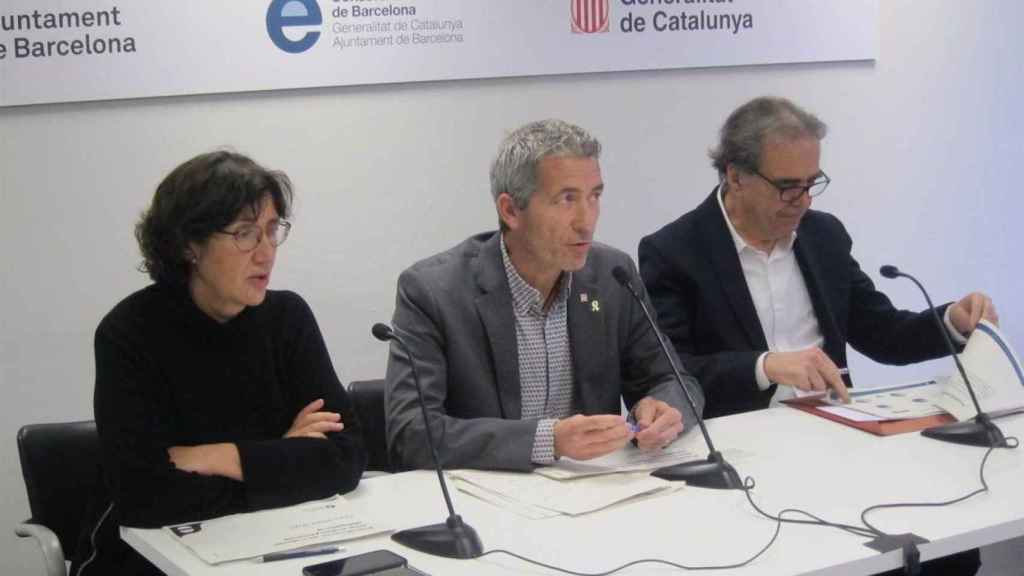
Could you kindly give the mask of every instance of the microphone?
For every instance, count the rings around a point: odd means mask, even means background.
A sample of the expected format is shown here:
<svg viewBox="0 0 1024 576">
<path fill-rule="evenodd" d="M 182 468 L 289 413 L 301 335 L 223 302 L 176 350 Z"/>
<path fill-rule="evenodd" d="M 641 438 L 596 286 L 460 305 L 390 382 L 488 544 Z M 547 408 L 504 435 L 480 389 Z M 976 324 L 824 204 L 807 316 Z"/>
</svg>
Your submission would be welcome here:
<svg viewBox="0 0 1024 576">
<path fill-rule="evenodd" d="M 689 391 L 683 383 L 682 375 L 644 300 L 633 286 L 629 273 L 621 266 L 616 266 L 612 271 L 613 276 L 633 297 L 639 304 L 646 318 L 657 338 L 661 348 L 671 367 L 675 378 L 695 416 L 709 451 L 708 457 L 704 460 L 697 460 L 660 468 L 652 472 L 652 476 L 672 481 L 682 480 L 691 485 L 709 488 L 732 489 L 743 489 L 743 485 L 736 471 L 715 448 L 705 425 L 702 415 Z"/>
<path fill-rule="evenodd" d="M 879 271 L 882 276 L 889 279 L 903 277 L 912 281 L 923 294 L 933 318 L 964 382 L 977 413 L 973 419 L 925 429 L 921 432 L 923 436 L 943 441 L 975 446 L 992 447 L 1004 446 L 1006 441 L 1002 432 L 981 409 L 974 390 L 944 323 L 940 318 L 929 295 L 921 283 L 913 276 L 903 272 L 893 265 L 882 265 Z"/>
<path fill-rule="evenodd" d="M 483 546 L 475 530 L 463 521 L 455 512 L 442 470 L 436 446 L 433 438 L 421 384 L 416 367 L 416 363 L 409 348 L 400 336 L 386 324 L 376 322 L 371 329 L 372 336 L 383 342 L 392 341 L 403 351 L 410 365 L 426 430 L 426 435 L 442 492 L 449 514 L 445 523 L 436 524 L 399 531 L 392 535 L 392 540 L 416 550 L 433 555 L 463 559 L 478 558 L 483 552 Z"/>
</svg>

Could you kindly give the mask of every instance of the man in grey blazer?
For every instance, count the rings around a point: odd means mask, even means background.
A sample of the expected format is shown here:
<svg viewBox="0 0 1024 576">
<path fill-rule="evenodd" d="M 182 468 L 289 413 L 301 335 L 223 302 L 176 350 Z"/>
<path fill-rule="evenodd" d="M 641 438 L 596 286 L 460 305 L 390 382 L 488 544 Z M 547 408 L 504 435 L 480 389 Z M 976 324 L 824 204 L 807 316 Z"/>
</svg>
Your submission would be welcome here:
<svg viewBox="0 0 1024 576">
<path fill-rule="evenodd" d="M 627 254 L 592 241 L 600 210 L 603 187 L 599 165 L 600 143 L 584 130 L 556 119 L 521 126 L 504 140 L 491 169 L 491 190 L 499 216 L 500 230 L 473 236 L 451 249 L 414 264 L 400 275 L 393 326 L 409 345 L 416 362 L 442 467 L 527 470 L 565 456 L 583 460 L 614 452 L 633 440 L 643 450 L 661 449 L 696 421 L 661 351 L 656 336 L 632 296 L 614 281 L 611 270 L 620 265 L 636 277 L 636 268 Z M 399 469 L 432 467 L 412 373 L 405 357 L 393 343 L 387 369 L 387 433 L 390 458 Z M 684 381 L 701 408 L 704 401 L 696 381 L 687 374 Z M 630 411 L 629 421 L 621 415 L 621 399 Z"/>
</svg>

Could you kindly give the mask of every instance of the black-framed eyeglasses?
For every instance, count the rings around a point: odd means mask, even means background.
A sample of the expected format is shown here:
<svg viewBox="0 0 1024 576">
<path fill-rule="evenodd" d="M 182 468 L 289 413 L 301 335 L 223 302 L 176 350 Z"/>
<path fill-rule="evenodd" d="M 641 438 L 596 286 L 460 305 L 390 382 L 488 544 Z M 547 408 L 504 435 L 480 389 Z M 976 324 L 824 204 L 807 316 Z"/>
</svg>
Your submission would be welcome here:
<svg viewBox="0 0 1024 576">
<path fill-rule="evenodd" d="M 783 202 L 790 203 L 797 201 L 805 192 L 811 197 L 820 196 L 826 189 L 832 180 L 822 171 L 810 184 L 803 184 L 795 183 L 791 180 L 775 181 L 765 176 L 756 169 L 750 171 L 767 182 L 779 192 L 780 198 Z"/>
<path fill-rule="evenodd" d="M 238 249 L 243 252 L 249 252 L 256 249 L 265 234 L 271 245 L 277 247 L 284 243 L 289 234 L 292 224 L 285 220 L 278 220 L 267 224 L 265 230 L 254 224 L 247 224 L 240 227 L 235 232 L 223 231 L 215 231 L 221 234 L 232 236 Z"/>
</svg>

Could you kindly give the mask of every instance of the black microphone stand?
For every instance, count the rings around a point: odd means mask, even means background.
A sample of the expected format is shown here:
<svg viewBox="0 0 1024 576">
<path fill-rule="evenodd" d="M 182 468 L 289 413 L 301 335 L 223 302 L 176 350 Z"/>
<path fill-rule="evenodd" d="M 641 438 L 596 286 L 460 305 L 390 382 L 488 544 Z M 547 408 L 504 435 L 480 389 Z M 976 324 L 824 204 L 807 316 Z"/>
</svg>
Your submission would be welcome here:
<svg viewBox="0 0 1024 576">
<path fill-rule="evenodd" d="M 927 428 L 921 432 L 923 436 L 942 441 L 975 446 L 990 447 L 1001 447 L 1006 445 L 1006 439 L 1002 432 L 981 409 L 972 385 L 960 360 L 946 327 L 937 312 L 929 295 L 921 283 L 914 277 L 891 265 L 885 265 L 880 268 L 880 274 L 884 277 L 891 279 L 902 277 L 909 279 L 917 286 L 924 296 L 932 316 L 946 344 L 967 389 L 978 415 L 970 420 Z"/>
<path fill-rule="evenodd" d="M 377 323 L 372 328 L 372 335 L 380 341 L 393 341 L 401 348 L 409 362 L 416 388 L 426 430 L 426 436 L 449 515 L 445 523 L 436 524 L 403 530 L 395 533 L 391 536 L 392 540 L 418 551 L 433 555 L 462 559 L 478 558 L 483 552 L 483 546 L 475 530 L 463 521 L 455 512 L 441 467 L 439 458 L 432 434 L 421 385 L 413 356 L 403 340 L 388 325 Z"/>
<path fill-rule="evenodd" d="M 683 383 L 682 375 L 659 330 L 643 298 L 638 294 L 633 286 L 629 275 L 623 267 L 617 265 L 612 272 L 614 277 L 637 301 L 656 336 L 664 354 L 672 369 L 677 383 L 681 388 L 688 403 L 695 415 L 709 452 L 706 459 L 686 462 L 654 470 L 650 475 L 671 481 L 684 481 L 689 485 L 708 488 L 727 489 L 744 489 L 743 484 L 735 468 L 727 462 L 722 454 L 716 450 L 697 406 L 689 391 Z"/>
</svg>

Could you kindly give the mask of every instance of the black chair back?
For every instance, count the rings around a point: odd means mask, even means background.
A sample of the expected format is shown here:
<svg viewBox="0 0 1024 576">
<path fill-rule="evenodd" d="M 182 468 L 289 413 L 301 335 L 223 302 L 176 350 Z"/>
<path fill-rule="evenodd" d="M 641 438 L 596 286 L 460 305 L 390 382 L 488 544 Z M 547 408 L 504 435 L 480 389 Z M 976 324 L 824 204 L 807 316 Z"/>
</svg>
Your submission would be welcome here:
<svg viewBox="0 0 1024 576">
<path fill-rule="evenodd" d="M 24 426 L 18 431 L 17 441 L 23 475 L 32 516 L 30 522 L 46 526 L 57 535 L 66 558 L 74 558 L 75 549 L 84 518 L 94 504 L 94 500 L 102 486 L 100 444 L 94 420 L 77 422 L 34 424 Z"/>
<path fill-rule="evenodd" d="M 386 416 L 385 401 L 385 387 L 383 379 L 350 382 L 348 390 L 349 398 L 362 426 L 364 443 L 368 454 L 368 463 L 367 470 L 392 472 L 387 449 L 385 421 Z"/>
</svg>

